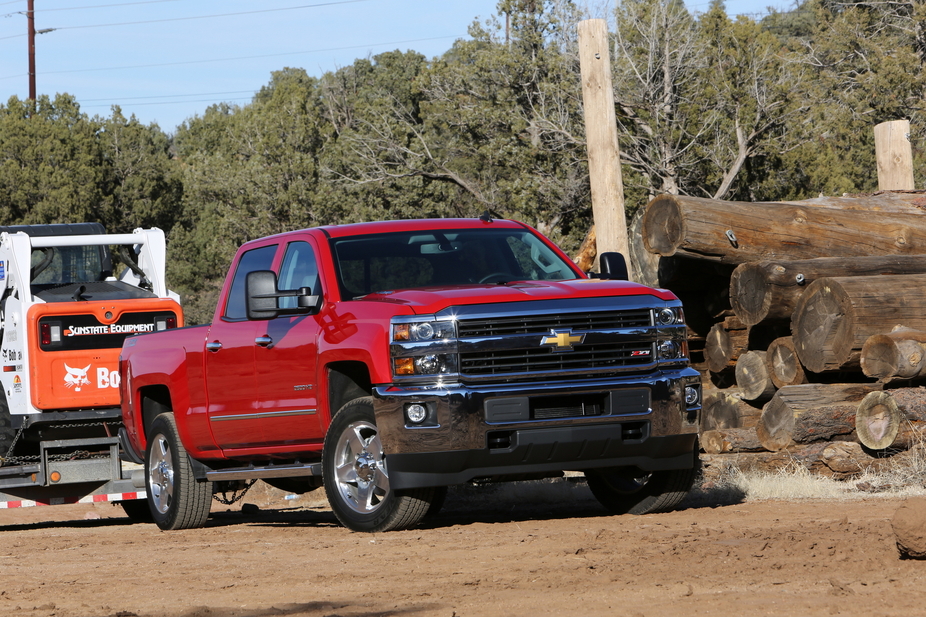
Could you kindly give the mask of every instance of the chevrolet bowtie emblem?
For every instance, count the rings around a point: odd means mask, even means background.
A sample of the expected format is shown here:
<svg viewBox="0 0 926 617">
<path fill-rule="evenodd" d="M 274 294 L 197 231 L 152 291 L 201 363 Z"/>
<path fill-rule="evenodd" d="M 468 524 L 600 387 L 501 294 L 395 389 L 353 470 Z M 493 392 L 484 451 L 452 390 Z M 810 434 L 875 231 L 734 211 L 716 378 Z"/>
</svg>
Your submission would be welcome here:
<svg viewBox="0 0 926 617">
<path fill-rule="evenodd" d="M 585 334 L 579 334 L 573 335 L 570 329 L 560 332 L 553 330 L 551 336 L 544 337 L 541 342 L 541 345 L 548 346 L 553 346 L 553 352 L 573 351 L 573 345 L 581 344 L 585 338 Z"/>
</svg>

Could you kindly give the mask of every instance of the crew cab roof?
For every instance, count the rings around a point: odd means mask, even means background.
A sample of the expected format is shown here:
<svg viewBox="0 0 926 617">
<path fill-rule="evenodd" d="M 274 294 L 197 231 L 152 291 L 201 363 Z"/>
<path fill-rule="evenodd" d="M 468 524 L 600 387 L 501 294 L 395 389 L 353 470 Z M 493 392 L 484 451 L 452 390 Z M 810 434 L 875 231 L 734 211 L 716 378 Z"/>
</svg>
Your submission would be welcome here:
<svg viewBox="0 0 926 617">
<path fill-rule="evenodd" d="M 523 225 L 514 221 L 499 219 L 486 221 L 476 218 L 447 218 L 445 219 L 415 219 L 357 223 L 341 225 L 325 226 L 320 228 L 333 238 L 362 235 L 395 232 L 485 228 L 504 229 L 524 229 Z"/>
</svg>

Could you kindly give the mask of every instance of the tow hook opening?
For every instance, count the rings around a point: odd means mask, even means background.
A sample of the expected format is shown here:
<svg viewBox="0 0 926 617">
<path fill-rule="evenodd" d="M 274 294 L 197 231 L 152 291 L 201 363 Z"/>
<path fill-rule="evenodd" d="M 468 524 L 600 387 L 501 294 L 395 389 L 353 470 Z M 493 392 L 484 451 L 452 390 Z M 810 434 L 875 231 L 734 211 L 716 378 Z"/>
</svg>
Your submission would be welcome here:
<svg viewBox="0 0 926 617">
<path fill-rule="evenodd" d="M 486 434 L 487 446 L 490 450 L 506 450 L 511 448 L 513 431 L 492 431 Z"/>
<path fill-rule="evenodd" d="M 645 422 L 631 422 L 621 424 L 621 435 L 622 441 L 626 443 L 641 442 L 645 440 L 648 436 L 649 423 Z"/>
</svg>

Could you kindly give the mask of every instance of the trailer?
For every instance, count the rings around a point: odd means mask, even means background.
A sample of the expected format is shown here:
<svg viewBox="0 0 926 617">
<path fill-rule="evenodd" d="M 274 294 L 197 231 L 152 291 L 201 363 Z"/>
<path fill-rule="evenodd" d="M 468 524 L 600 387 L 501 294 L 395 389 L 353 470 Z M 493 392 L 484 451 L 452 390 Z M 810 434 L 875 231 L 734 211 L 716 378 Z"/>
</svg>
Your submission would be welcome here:
<svg viewBox="0 0 926 617">
<path fill-rule="evenodd" d="M 119 356 L 126 336 L 180 327 L 183 319 L 178 296 L 165 287 L 166 243 L 161 229 L 136 229 L 132 234 L 107 234 L 99 223 L 0 226 L 0 460 L 0 509 L 19 507 L 107 501 L 120 503 L 130 519 L 150 520 L 142 467 L 122 459 L 118 434 L 121 426 Z"/>
</svg>

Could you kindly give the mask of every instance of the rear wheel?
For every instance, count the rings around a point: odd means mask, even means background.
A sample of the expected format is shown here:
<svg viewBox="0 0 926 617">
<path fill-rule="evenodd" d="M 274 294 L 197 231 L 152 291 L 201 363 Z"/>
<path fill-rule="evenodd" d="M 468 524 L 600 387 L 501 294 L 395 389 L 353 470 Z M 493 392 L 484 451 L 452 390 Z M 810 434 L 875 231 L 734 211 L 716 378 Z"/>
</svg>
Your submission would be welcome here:
<svg viewBox="0 0 926 617">
<path fill-rule="evenodd" d="M 150 510 L 155 523 L 163 530 L 172 530 L 202 527 L 208 518 L 211 504 L 212 482 L 196 482 L 188 455 L 180 440 L 173 414 L 168 413 L 157 416 L 152 424 L 147 445 L 145 470 Z"/>
<path fill-rule="evenodd" d="M 11 415 L 5 397 L 0 391 L 0 466 L 3 466 L 6 458 L 12 456 L 11 447 L 13 444 L 15 436 L 15 431 L 12 426 Z"/>
<path fill-rule="evenodd" d="M 681 503 L 691 488 L 696 474 L 696 468 L 647 472 L 632 467 L 630 468 L 613 468 L 586 471 L 586 476 L 589 488 L 598 501 L 614 514 L 646 514 L 670 511 Z"/>
<path fill-rule="evenodd" d="M 372 397 L 362 397 L 349 402 L 339 410 L 333 419 L 325 439 L 323 458 L 324 483 L 329 503 L 338 520 L 346 527 L 354 531 L 375 532 L 406 529 L 417 525 L 428 512 L 434 493 L 432 488 L 395 491 L 390 487 L 386 455 L 381 443 L 375 421 Z"/>
</svg>

